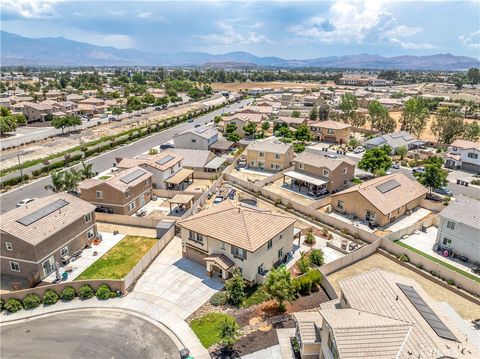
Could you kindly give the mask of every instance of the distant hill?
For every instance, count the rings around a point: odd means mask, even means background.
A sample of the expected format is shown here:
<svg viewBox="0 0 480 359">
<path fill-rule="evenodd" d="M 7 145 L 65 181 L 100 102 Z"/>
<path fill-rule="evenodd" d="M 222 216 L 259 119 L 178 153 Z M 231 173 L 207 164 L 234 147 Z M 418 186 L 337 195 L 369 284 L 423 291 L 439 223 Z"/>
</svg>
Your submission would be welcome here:
<svg viewBox="0 0 480 359">
<path fill-rule="evenodd" d="M 386 57 L 366 54 L 324 57 L 311 59 L 288 60 L 276 57 L 259 57 L 249 53 L 241 51 L 215 55 L 201 52 L 182 52 L 174 54 L 154 54 L 131 49 L 119 49 L 112 47 L 100 46 L 69 40 L 61 37 L 57 38 L 28 38 L 1 30 L 1 64 L 5 66 L 20 65 L 71 66 L 195 66 L 205 65 L 209 67 L 233 67 L 236 62 L 240 68 L 249 66 L 293 68 L 306 67 L 329 68 L 372 69 L 429 70 L 461 70 L 480 66 L 480 61 L 471 57 L 442 54 L 423 56 L 406 56 Z"/>
</svg>

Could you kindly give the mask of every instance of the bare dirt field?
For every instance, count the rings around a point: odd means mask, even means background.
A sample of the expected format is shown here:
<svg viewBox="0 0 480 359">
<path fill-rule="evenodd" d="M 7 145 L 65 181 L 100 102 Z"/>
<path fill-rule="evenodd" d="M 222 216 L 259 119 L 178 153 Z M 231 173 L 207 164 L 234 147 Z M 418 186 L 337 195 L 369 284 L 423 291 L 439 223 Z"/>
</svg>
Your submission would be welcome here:
<svg viewBox="0 0 480 359">
<path fill-rule="evenodd" d="M 446 302 L 454 308 L 460 316 L 467 320 L 472 320 L 480 317 L 480 307 L 462 297 L 447 289 L 400 265 L 380 254 L 374 254 L 362 260 L 327 277 L 337 293 L 340 294 L 340 288 L 338 282 L 342 280 L 370 270 L 375 268 L 379 268 L 414 279 L 430 296 L 434 300 L 440 302 Z"/>
<path fill-rule="evenodd" d="M 325 84 L 321 84 L 317 82 L 285 82 L 277 81 L 275 82 L 248 82 L 242 83 L 238 82 L 232 83 L 213 83 L 211 87 L 215 90 L 219 90 L 236 91 L 245 89 L 258 88 L 268 88 L 277 89 L 290 87 L 304 87 L 308 89 L 315 88 L 322 86 L 334 85 L 333 82 Z"/>
</svg>

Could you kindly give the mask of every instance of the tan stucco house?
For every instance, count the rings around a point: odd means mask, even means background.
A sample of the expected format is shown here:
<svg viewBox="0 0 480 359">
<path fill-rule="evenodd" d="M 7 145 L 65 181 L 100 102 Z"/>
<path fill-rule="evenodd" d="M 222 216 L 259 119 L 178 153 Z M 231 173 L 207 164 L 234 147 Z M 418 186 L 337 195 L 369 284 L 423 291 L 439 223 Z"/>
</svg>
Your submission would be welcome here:
<svg viewBox="0 0 480 359">
<path fill-rule="evenodd" d="M 242 272 L 244 279 L 250 283 L 256 283 L 258 275 L 263 275 L 284 259 L 285 255 L 293 249 L 293 243 L 295 218 L 248 206 L 236 205 L 230 199 L 178 222 L 181 232 L 183 256 L 206 266 L 207 274 L 225 279 L 237 268 Z"/>
<path fill-rule="evenodd" d="M 401 173 L 394 174 L 373 179 L 332 195 L 331 200 L 332 209 L 338 212 L 354 216 L 360 219 L 379 226 L 384 226 L 394 221 L 399 217 L 415 209 L 426 196 L 428 190 L 417 181 L 410 179 Z"/>
<path fill-rule="evenodd" d="M 62 263 L 62 257 L 73 254 L 85 247 L 88 241 L 94 238 L 97 232 L 95 221 L 95 206 L 72 195 L 65 193 L 57 193 L 39 199 L 0 215 L 1 271 L 2 275 L 21 277 L 31 285 L 36 284 L 53 272 L 57 263 Z"/>
<path fill-rule="evenodd" d="M 314 137 L 318 140 L 327 142 L 338 143 L 346 143 L 349 141 L 351 132 L 351 125 L 341 122 L 329 120 L 327 121 L 323 121 L 309 122 L 308 125 Z"/>
<path fill-rule="evenodd" d="M 294 149 L 291 144 L 287 144 L 275 139 L 269 139 L 253 141 L 247 146 L 245 153 L 248 167 L 251 168 L 276 172 L 281 171 L 292 166 L 293 165 Z"/>
<path fill-rule="evenodd" d="M 121 171 L 106 180 L 98 178 L 87 179 L 81 182 L 78 187 L 80 191 L 80 198 L 93 204 L 98 208 L 102 208 L 109 212 L 114 214 L 131 215 L 137 211 L 150 201 L 152 196 L 152 173 L 142 168 L 137 166 Z"/>
</svg>

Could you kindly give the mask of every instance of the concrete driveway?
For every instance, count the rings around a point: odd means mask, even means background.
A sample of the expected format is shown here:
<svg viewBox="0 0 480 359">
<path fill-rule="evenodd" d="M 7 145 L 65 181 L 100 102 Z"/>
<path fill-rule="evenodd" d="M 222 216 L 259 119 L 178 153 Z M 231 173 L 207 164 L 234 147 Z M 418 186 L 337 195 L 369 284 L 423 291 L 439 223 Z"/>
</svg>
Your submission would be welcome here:
<svg viewBox="0 0 480 359">
<path fill-rule="evenodd" d="M 161 302 L 161 305 L 183 319 L 185 319 L 209 299 L 212 295 L 223 287 L 223 283 L 208 277 L 205 271 L 205 267 L 192 261 L 182 257 L 181 248 L 181 239 L 175 236 L 167 247 L 158 256 L 138 281 L 133 291 L 136 297 L 142 296 L 144 300 L 150 301 Z"/>
</svg>

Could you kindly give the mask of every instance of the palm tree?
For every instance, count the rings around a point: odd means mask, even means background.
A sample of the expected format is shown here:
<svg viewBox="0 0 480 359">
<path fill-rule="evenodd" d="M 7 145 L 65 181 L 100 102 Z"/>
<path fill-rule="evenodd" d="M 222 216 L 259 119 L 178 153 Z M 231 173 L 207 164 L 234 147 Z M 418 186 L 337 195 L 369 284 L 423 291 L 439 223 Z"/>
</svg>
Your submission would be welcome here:
<svg viewBox="0 0 480 359">
<path fill-rule="evenodd" d="M 75 169 L 72 169 L 69 171 L 64 172 L 64 185 L 63 190 L 67 192 L 70 192 L 75 191 L 81 178 L 81 174 L 79 170 Z"/>
<path fill-rule="evenodd" d="M 51 181 L 52 183 L 45 186 L 45 189 L 53 191 L 55 193 L 61 192 L 65 187 L 64 173 L 59 171 L 57 171 L 51 173 Z"/>
<path fill-rule="evenodd" d="M 85 164 L 83 160 L 81 163 L 83 168 L 82 168 L 79 170 L 81 179 L 86 179 L 91 178 L 95 176 L 95 172 L 92 169 L 93 164 L 89 163 L 90 164 Z"/>
</svg>

